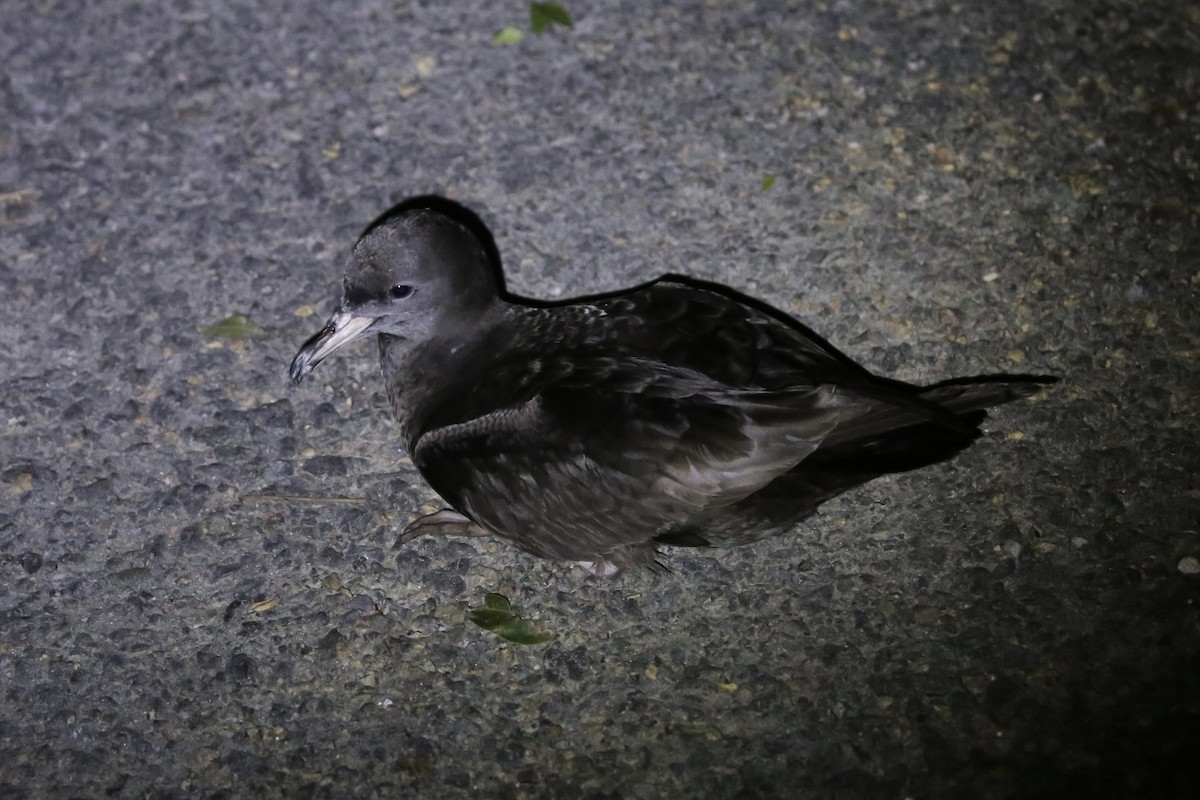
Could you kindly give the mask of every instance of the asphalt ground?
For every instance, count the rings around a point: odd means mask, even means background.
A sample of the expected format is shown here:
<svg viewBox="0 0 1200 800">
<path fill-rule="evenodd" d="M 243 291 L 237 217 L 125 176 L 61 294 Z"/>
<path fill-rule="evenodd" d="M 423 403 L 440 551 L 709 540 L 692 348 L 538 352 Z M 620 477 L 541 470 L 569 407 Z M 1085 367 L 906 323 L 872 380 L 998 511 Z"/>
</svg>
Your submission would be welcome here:
<svg viewBox="0 0 1200 800">
<path fill-rule="evenodd" d="M 1200 700 L 1196 293 L 1200 280 L 1200 9 L 1189 1 L 565 2 L 575 24 L 533 36 L 523 2 L 3 2 L 0 54 L 0 797 L 1013 798 L 1195 796 Z M 493 230 L 513 291 L 550 299 L 610 290 L 674 271 L 725 283 L 791 312 L 872 369 L 914 382 L 1001 371 L 1059 374 L 1063 381 L 1036 399 L 996 410 L 981 441 L 952 463 L 880 480 L 832 502 L 794 534 L 727 551 L 667 550 L 668 574 L 628 573 L 608 580 L 530 557 L 491 539 L 392 541 L 409 518 L 438 504 L 402 453 L 370 345 L 347 349 L 294 389 L 286 365 L 335 303 L 347 250 L 363 227 L 396 200 L 432 192 L 471 206 Z M 470 621 L 492 591 L 553 639 L 544 645 L 514 645 Z M 516 45 L 491 41 L 508 25 L 526 30 Z"/>
</svg>

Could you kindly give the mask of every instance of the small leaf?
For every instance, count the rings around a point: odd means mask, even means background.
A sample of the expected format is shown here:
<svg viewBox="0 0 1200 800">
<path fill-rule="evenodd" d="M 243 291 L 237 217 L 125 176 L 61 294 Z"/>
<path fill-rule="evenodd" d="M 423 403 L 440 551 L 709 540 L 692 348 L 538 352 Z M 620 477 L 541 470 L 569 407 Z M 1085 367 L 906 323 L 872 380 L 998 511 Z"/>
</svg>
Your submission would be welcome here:
<svg viewBox="0 0 1200 800">
<path fill-rule="evenodd" d="M 514 45 L 519 43 L 523 38 L 523 33 L 520 29 L 510 26 L 506 26 L 496 33 L 492 39 L 492 44 L 507 45 Z"/>
<path fill-rule="evenodd" d="M 203 329 L 203 333 L 210 338 L 227 339 L 244 339 L 262 333 L 263 329 L 243 314 L 233 314 L 228 317 Z"/>
<path fill-rule="evenodd" d="M 506 623 L 491 630 L 500 637 L 511 642 L 522 645 L 530 645 L 543 644 L 550 641 L 554 638 L 553 633 L 542 628 L 529 621 L 517 617 Z"/>
<path fill-rule="evenodd" d="M 766 174 L 763 178 L 761 184 L 761 191 L 765 192 L 771 188 L 775 183 L 776 177 L 774 174 Z"/>
<path fill-rule="evenodd" d="M 485 630 L 493 631 L 505 624 L 510 623 L 515 619 L 510 612 L 493 609 L 485 608 L 474 610 L 471 615 L 471 618 L 474 623 Z"/>
<path fill-rule="evenodd" d="M 542 644 L 553 639 L 553 633 L 529 621 L 520 618 L 512 613 L 510 603 L 506 597 L 497 593 L 487 593 L 484 598 L 484 607 L 471 612 L 471 619 L 476 625 L 497 635 L 506 640 L 517 644 L 528 645 Z"/>
<path fill-rule="evenodd" d="M 530 2 L 530 27 L 533 33 L 540 35 L 546 31 L 552 24 L 559 24 L 569 28 L 573 28 L 573 23 L 567 11 L 558 3 L 550 2 Z"/>
<path fill-rule="evenodd" d="M 511 610 L 511 605 L 508 599 L 503 595 L 496 593 L 487 593 L 484 598 L 484 602 L 485 608 L 500 610 L 507 612 Z"/>
</svg>

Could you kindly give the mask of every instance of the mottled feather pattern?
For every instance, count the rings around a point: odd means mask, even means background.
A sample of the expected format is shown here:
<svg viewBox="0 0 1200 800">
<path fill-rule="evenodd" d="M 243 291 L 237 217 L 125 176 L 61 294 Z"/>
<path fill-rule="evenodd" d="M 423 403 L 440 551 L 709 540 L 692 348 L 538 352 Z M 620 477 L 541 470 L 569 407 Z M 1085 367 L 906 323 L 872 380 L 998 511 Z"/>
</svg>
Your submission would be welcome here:
<svg viewBox="0 0 1200 800">
<path fill-rule="evenodd" d="M 341 307 L 323 330 L 303 347 L 291 367 L 297 381 L 333 350 L 362 335 L 378 335 L 387 392 L 418 470 L 457 513 L 443 512 L 410 525 L 410 532 L 454 527 L 495 534 L 538 556 L 589 563 L 598 571 L 654 563 L 658 545 L 734 545 L 787 530 L 811 514 L 822 502 L 881 474 L 912 469 L 949 458 L 975 440 L 987 407 L 1026 396 L 1053 379 L 1036 376 L 987 376 L 918 387 L 873 375 L 789 316 L 725 287 L 673 275 L 626 291 L 561 303 L 533 302 L 505 294 L 493 244 L 483 228 L 444 203 L 405 205 L 370 226 L 354 252 Z"/>
</svg>

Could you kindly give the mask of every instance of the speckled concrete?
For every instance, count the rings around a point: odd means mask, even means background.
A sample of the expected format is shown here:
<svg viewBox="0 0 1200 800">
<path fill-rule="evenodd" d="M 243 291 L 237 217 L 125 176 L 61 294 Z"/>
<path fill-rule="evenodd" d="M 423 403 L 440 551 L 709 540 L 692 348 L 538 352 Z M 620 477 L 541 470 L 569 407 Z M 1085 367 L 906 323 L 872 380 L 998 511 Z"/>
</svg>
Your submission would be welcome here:
<svg viewBox="0 0 1200 800">
<path fill-rule="evenodd" d="M 1196 289 L 1200 281 L 1200 15 L 1194 2 L 1122 1 L 565 2 L 577 25 L 504 48 L 489 41 L 503 25 L 525 23 L 524 3 L 408 2 L 72 2 L 8 0 L 0 43 L 0 797 L 886 798 L 1192 795 L 1200 707 Z M 669 552 L 670 574 L 597 579 L 484 540 L 423 540 L 392 550 L 398 527 L 434 499 L 401 455 L 370 346 L 351 347 L 296 390 L 285 366 L 335 301 L 343 256 L 362 226 L 399 198 L 431 191 L 468 203 L 492 226 L 515 291 L 550 298 L 610 289 L 672 271 L 723 281 L 791 311 L 873 368 L 914 381 L 1001 370 L 1060 373 L 1065 381 L 1039 399 L 999 409 L 981 443 L 950 464 L 876 482 L 836 501 L 797 534 L 722 553 Z M 509 645 L 468 621 L 490 590 L 557 635 L 540 648 Z M 240 312 L 260 329 L 241 341 L 212 338 L 204 328 Z"/>
</svg>

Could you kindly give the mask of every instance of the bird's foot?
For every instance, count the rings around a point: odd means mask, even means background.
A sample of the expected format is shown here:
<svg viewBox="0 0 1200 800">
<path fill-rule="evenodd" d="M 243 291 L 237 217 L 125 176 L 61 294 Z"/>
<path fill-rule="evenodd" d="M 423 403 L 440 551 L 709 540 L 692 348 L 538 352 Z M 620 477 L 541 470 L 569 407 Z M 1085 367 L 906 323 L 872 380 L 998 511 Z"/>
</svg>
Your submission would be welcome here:
<svg viewBox="0 0 1200 800">
<path fill-rule="evenodd" d="M 620 573 L 620 567 L 610 561 L 599 559 L 594 561 L 580 561 L 574 562 L 588 573 L 595 576 L 604 577 L 610 577 Z"/>
<path fill-rule="evenodd" d="M 604 555 L 598 555 L 593 559 L 574 562 L 590 574 L 601 577 L 611 577 L 627 570 L 638 568 L 647 568 L 656 573 L 670 571 L 657 560 L 657 548 L 651 543 L 640 545 L 628 545 L 619 547 Z"/>
<path fill-rule="evenodd" d="M 406 526 L 397 539 L 395 545 L 399 546 L 423 535 L 434 534 L 441 536 L 482 536 L 488 534 L 485 530 L 464 515 L 451 509 L 444 509 L 418 518 Z"/>
</svg>

